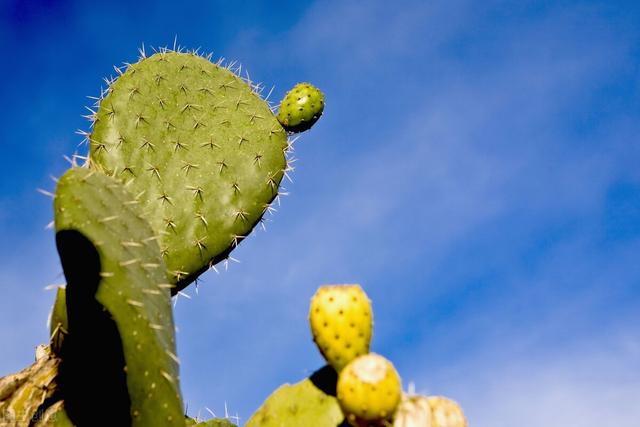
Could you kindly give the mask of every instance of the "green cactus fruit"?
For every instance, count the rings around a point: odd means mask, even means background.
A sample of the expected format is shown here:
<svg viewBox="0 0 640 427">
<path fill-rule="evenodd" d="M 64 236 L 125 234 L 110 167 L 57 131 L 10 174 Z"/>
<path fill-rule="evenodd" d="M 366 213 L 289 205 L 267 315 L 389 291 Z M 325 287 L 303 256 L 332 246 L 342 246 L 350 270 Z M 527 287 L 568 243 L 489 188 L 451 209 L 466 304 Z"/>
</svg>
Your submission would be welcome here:
<svg viewBox="0 0 640 427">
<path fill-rule="evenodd" d="M 431 408 L 432 418 L 432 427 L 467 427 L 468 423 L 461 407 L 454 401 L 448 398 L 440 396 L 431 396 L 427 398 Z"/>
<path fill-rule="evenodd" d="M 287 93 L 281 102 L 278 113 L 277 118 L 287 132 L 302 132 L 307 130 L 312 127 L 322 114 L 324 109 L 324 95 L 319 89 L 308 83 L 299 83 Z"/>
<path fill-rule="evenodd" d="M 130 66 L 111 84 L 94 117 L 93 131 L 90 136 L 90 167 L 101 170 L 128 184 L 128 189 L 138 197 L 144 215 L 161 236 L 160 243 L 163 257 L 177 287 L 174 293 L 188 285 L 201 273 L 223 259 L 246 237 L 261 219 L 278 193 L 279 185 L 287 169 L 286 153 L 289 148 L 286 133 L 273 114 L 268 104 L 255 92 L 255 88 L 227 69 L 193 53 L 184 53 L 163 50 Z"/>
<path fill-rule="evenodd" d="M 60 178 L 54 200 L 56 241 L 67 283 L 66 296 L 69 334 L 64 341 L 60 371 L 60 383 L 67 413 L 76 425 L 184 426 L 184 413 L 180 393 L 173 318 L 167 274 L 155 233 L 143 217 L 137 201 L 117 180 L 87 168 L 72 168 Z"/>
<path fill-rule="evenodd" d="M 401 400 L 402 391 L 400 378 L 392 363 L 383 357 L 374 353 L 370 353 L 359 357 L 350 362 L 339 374 L 337 385 L 337 397 L 341 407 L 350 423 L 355 426 L 378 426 L 389 425 L 396 410 Z"/>
<path fill-rule="evenodd" d="M 57 287 L 56 297 L 50 318 L 50 346 L 52 351 L 59 356 L 65 336 L 68 332 L 67 312 L 66 305 L 66 290 L 64 286 Z"/>
<path fill-rule="evenodd" d="M 395 414 L 393 422 L 393 427 L 432 427 L 432 414 L 430 405 L 427 397 L 416 395 L 403 395 L 402 400 Z"/>
<path fill-rule="evenodd" d="M 359 356 L 368 353 L 372 334 L 373 319 L 371 305 L 367 296 L 359 285 L 326 285 L 319 288 L 311 300 L 309 318 L 313 338 L 323 356 L 334 369 L 338 372 L 352 360 Z"/>
<path fill-rule="evenodd" d="M 254 413 L 245 427 L 335 427 L 342 423 L 344 418 L 336 398 L 322 390 L 313 381 L 312 377 L 292 385 L 286 384 L 281 386 L 268 397 L 259 410 Z"/>
</svg>

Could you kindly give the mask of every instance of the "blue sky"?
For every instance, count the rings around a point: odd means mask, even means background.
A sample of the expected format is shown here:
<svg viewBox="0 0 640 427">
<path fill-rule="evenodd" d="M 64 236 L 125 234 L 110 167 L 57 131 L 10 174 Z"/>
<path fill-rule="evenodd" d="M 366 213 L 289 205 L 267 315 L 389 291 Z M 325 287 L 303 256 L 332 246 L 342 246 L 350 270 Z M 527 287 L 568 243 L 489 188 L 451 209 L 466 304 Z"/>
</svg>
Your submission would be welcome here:
<svg viewBox="0 0 640 427">
<path fill-rule="evenodd" d="M 62 156 L 76 151 L 80 138 L 74 131 L 87 126 L 81 115 L 115 64 L 136 59 L 138 46 L 171 46 L 176 35 L 180 44 L 241 62 L 253 78 L 273 87 L 277 99 L 298 81 L 311 81 L 325 91 L 327 105 L 323 119 L 296 143 L 297 167 L 281 207 L 264 232 L 257 230 L 233 255 L 240 260 L 226 271 L 205 273 L 198 293 L 177 301 L 178 341 L 183 391 L 191 414 L 229 411 L 245 420 L 267 395 L 281 383 L 297 381 L 323 364 L 312 342 L 306 319 L 309 298 L 322 283 L 360 282 L 373 301 L 375 317 L 373 349 L 394 361 L 406 384 L 412 381 L 420 392 L 449 395 L 462 403 L 473 427 L 634 425 L 640 416 L 640 261 L 640 3 L 617 1 L 357 1 L 273 2 L 186 1 L 92 2 L 41 0 L 3 1 L 1 6 L 0 40 L 3 46 L 0 128 L 3 167 L 0 173 L 0 288 L 1 376 L 20 369 L 32 360 L 34 347 L 47 339 L 46 319 L 54 295 L 43 287 L 63 281 L 51 231 L 43 230 L 52 217 L 51 202 L 34 190 L 55 188 L 48 175 L 59 175 L 68 167 Z"/>
</svg>

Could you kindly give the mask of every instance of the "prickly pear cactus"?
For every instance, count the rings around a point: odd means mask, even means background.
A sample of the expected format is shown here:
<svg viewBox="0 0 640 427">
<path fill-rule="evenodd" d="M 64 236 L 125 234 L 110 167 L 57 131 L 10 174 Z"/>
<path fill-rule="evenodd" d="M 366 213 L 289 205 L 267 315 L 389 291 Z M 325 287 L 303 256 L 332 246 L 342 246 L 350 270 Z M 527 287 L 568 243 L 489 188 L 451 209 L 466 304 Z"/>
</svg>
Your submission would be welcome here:
<svg viewBox="0 0 640 427">
<path fill-rule="evenodd" d="M 391 362 L 379 355 L 370 352 L 370 354 L 358 357 L 346 366 L 339 374 L 337 385 L 337 396 L 341 407 L 350 423 L 357 426 L 372 425 L 381 426 L 389 424 L 400 402 L 402 390 L 400 377 Z"/>
<path fill-rule="evenodd" d="M 296 384 L 292 385 L 286 384 L 277 389 L 263 404 L 261 408 L 252 416 L 245 427 L 334 427 L 342 423 L 344 417 L 335 397 L 325 393 L 320 389 L 308 378 Z"/>
<path fill-rule="evenodd" d="M 111 425 L 151 426 L 184 426 L 184 419 L 179 384 L 173 319 L 166 271 L 157 242 L 158 238 L 141 214 L 138 201 L 116 180 L 95 171 L 84 168 L 74 168 L 65 173 L 59 181 L 54 202 L 56 238 L 63 268 L 67 281 L 66 295 L 69 335 L 64 341 L 60 371 L 60 382 L 68 414 L 75 423 L 82 425 L 96 425 L 95 417 L 99 415 L 103 420 L 113 417 Z M 87 399 L 88 390 L 92 390 L 91 398 Z"/>
<path fill-rule="evenodd" d="M 330 365 L 339 371 L 352 360 L 357 357 L 368 353 L 372 334 L 372 311 L 370 302 L 367 296 L 359 285 L 327 285 L 319 288 L 311 300 L 309 315 L 310 324 L 313 338 L 320 351 Z"/>
<path fill-rule="evenodd" d="M 139 196 L 141 210 L 159 236 L 163 257 L 179 290 L 193 281 L 197 275 L 225 257 L 256 225 L 278 193 L 278 187 L 287 167 L 285 153 L 288 148 L 286 132 L 274 116 L 268 104 L 255 92 L 253 87 L 230 71 L 195 54 L 163 51 L 131 65 L 113 82 L 94 117 L 94 127 L 90 137 L 90 167 L 111 174 L 127 184 L 130 191 Z"/>
</svg>

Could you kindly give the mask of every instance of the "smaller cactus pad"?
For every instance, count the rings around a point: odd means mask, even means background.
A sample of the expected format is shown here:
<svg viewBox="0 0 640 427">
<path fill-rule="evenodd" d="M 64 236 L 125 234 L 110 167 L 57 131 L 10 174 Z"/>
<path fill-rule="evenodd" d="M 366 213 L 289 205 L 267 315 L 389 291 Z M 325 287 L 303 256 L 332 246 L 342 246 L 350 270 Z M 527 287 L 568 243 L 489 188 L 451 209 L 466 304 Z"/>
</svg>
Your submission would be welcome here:
<svg viewBox="0 0 640 427">
<path fill-rule="evenodd" d="M 311 300 L 309 318 L 313 338 L 320 351 L 330 365 L 339 371 L 354 358 L 368 353 L 372 334 L 372 311 L 370 301 L 365 293 L 359 285 L 327 285 L 319 288 Z"/>
<path fill-rule="evenodd" d="M 454 401 L 448 398 L 440 396 L 430 396 L 428 399 L 432 414 L 432 427 L 467 427 L 468 423 L 461 407 Z"/>
<path fill-rule="evenodd" d="M 318 88 L 308 83 L 300 83 L 288 92 L 281 102 L 278 113 L 277 118 L 287 132 L 302 132 L 307 130 L 312 127 L 322 114 L 324 109 L 324 95 Z"/>
<path fill-rule="evenodd" d="M 129 403 L 126 415 L 132 426 L 184 426 L 184 418 L 178 378 L 178 362 L 175 352 L 174 324 L 166 273 L 156 235 L 141 214 L 137 200 L 116 180 L 90 169 L 73 167 L 59 179 L 54 202 L 56 238 L 64 272 L 67 279 L 66 298 L 69 329 L 62 351 L 61 379 L 67 412 L 74 422 L 78 423 L 74 413 L 89 417 L 81 422 L 103 425 L 92 419 L 99 416 L 103 421 L 117 410 L 108 402 Z M 102 353 L 114 351 L 115 347 L 122 349 L 112 354 L 115 360 L 124 356 L 124 367 Z M 117 387 L 118 379 L 123 372 L 126 379 L 123 397 Z M 95 405 L 96 414 L 86 408 L 88 403 Z M 104 372 L 113 372 L 112 376 L 105 378 Z M 105 392 L 114 386 L 115 393 Z"/>
<path fill-rule="evenodd" d="M 343 422 L 343 415 L 335 397 L 327 394 L 320 389 L 308 378 L 296 384 L 292 385 L 284 384 L 271 394 L 261 407 L 249 420 L 245 427 L 334 427 Z"/>
<path fill-rule="evenodd" d="M 401 400 L 402 389 L 400 377 L 391 362 L 379 355 L 370 352 L 370 354 L 358 357 L 348 364 L 339 374 L 337 385 L 337 397 L 341 407 L 350 423 L 354 425 L 384 425 L 391 420 Z"/>
</svg>

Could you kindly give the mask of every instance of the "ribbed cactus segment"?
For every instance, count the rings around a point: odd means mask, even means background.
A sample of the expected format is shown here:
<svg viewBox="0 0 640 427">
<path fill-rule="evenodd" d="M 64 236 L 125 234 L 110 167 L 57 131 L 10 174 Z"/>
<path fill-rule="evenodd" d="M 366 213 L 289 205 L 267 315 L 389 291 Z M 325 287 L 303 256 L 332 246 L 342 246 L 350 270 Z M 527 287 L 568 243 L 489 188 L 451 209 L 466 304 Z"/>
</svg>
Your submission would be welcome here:
<svg viewBox="0 0 640 427">
<path fill-rule="evenodd" d="M 57 288 L 55 301 L 52 310 L 50 320 L 50 343 L 51 349 L 55 354 L 59 354 L 66 334 L 68 333 L 68 327 L 66 303 L 66 288 L 62 286 Z"/>
<path fill-rule="evenodd" d="M 286 384 L 277 389 L 263 404 L 261 408 L 252 416 L 245 427 L 333 427 L 341 424 L 344 418 L 336 398 L 323 392 L 308 378 L 296 384 L 292 385 Z"/>
<path fill-rule="evenodd" d="M 142 215 L 136 199 L 116 180 L 90 169 L 74 168 L 66 172 L 59 181 L 54 201 L 56 238 L 64 272 L 67 279 L 67 306 L 69 330 L 62 353 L 61 379 L 67 412 L 75 424 L 99 425 L 117 412 L 118 404 L 128 404 L 128 422 L 133 426 L 185 426 L 180 393 L 173 320 L 165 266 L 160 253 L 158 238 Z M 123 397 L 118 386 L 118 377 L 124 373 L 126 378 Z M 93 411 L 102 420 L 82 419 L 83 423 L 77 422 L 77 416 L 91 416 Z M 121 354 L 123 366 L 116 365 Z M 111 424 L 126 425 L 123 420 Z"/>
<path fill-rule="evenodd" d="M 127 182 L 132 193 L 140 196 L 142 212 L 161 236 L 160 245 L 167 266 L 179 290 L 193 281 L 201 272 L 222 259 L 252 230 L 278 193 L 278 187 L 287 167 L 285 152 L 288 147 L 286 133 L 271 111 L 268 104 L 247 83 L 230 71 L 195 54 L 163 51 L 129 66 L 110 87 L 95 116 L 94 128 L 90 138 L 90 165 Z"/>
</svg>

